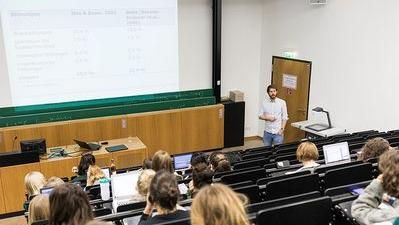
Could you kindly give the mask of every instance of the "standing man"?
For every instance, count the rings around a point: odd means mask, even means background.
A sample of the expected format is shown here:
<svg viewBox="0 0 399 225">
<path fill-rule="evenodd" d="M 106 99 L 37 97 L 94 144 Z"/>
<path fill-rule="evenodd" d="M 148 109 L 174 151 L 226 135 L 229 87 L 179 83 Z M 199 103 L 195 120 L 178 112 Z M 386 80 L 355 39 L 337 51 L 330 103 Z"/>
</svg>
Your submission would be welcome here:
<svg viewBox="0 0 399 225">
<path fill-rule="evenodd" d="M 269 146 L 281 144 L 283 143 L 284 131 L 288 118 L 286 102 L 283 100 L 277 97 L 277 88 L 273 85 L 269 85 L 267 88 L 267 92 L 268 96 L 263 102 L 260 111 L 259 115 L 259 119 L 265 120 L 265 127 L 263 139 L 265 146 Z"/>
</svg>

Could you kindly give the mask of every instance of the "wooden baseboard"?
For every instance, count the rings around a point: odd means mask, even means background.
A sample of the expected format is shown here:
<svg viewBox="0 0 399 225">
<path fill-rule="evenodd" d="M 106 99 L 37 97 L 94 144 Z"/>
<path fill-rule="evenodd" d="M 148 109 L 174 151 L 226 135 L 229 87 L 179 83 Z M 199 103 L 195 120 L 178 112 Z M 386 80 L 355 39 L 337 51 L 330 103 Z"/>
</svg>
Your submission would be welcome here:
<svg viewBox="0 0 399 225">
<path fill-rule="evenodd" d="M 244 141 L 261 140 L 262 140 L 262 137 L 258 136 L 250 136 L 248 137 L 244 137 Z"/>
</svg>

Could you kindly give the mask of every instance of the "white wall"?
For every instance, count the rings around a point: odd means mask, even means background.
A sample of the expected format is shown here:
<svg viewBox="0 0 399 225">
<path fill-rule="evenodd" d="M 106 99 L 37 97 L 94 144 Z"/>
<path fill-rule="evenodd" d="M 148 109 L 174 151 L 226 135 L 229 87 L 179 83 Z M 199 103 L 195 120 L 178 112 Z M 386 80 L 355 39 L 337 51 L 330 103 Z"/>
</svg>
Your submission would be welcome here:
<svg viewBox="0 0 399 225">
<path fill-rule="evenodd" d="M 270 81 L 270 63 L 272 55 L 279 55 L 287 49 L 296 50 L 299 54 L 299 58 L 313 61 L 310 96 L 310 107 L 321 106 L 331 112 L 333 125 L 346 128 L 350 131 L 356 131 L 368 129 L 386 130 L 399 128 L 399 105 L 396 100 L 399 81 L 399 15 L 396 11 L 399 7 L 399 1 L 395 0 L 380 1 L 376 0 L 329 0 L 327 5 L 320 7 L 309 6 L 308 0 L 264 0 L 264 10 L 262 40 L 262 70 L 267 74 L 268 78 L 261 78 L 260 82 L 266 80 Z"/>
<path fill-rule="evenodd" d="M 222 7 L 222 67 L 221 71 L 222 81 L 222 96 L 228 96 L 230 90 L 239 90 L 244 92 L 246 104 L 245 117 L 245 136 L 252 136 L 257 135 L 258 129 L 258 121 L 257 116 L 258 112 L 259 90 L 259 85 L 261 62 L 260 60 L 261 54 L 263 5 L 263 0 L 224 0 Z"/>
</svg>

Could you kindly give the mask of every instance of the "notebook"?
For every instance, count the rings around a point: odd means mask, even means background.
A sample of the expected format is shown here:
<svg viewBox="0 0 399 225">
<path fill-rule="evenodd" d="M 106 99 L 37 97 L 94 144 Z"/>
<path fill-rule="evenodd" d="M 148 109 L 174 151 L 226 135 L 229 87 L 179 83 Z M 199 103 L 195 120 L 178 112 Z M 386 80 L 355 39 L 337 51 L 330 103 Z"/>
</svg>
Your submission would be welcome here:
<svg viewBox="0 0 399 225">
<path fill-rule="evenodd" d="M 73 139 L 75 143 L 79 145 L 82 148 L 90 150 L 98 150 L 102 147 L 101 146 L 97 144 L 89 143 L 82 141 L 74 139 Z"/>
<path fill-rule="evenodd" d="M 137 188 L 136 188 L 139 175 L 141 174 L 142 170 L 135 170 L 137 171 L 126 172 L 128 173 L 116 174 L 111 176 L 112 197 L 113 199 L 112 205 L 115 213 L 117 210 L 118 206 L 129 204 L 136 202 L 138 200 L 134 200 L 134 196 L 138 196 Z"/>
<path fill-rule="evenodd" d="M 341 162 L 350 162 L 350 154 L 349 149 L 348 142 L 341 142 L 336 144 L 324 145 L 323 148 L 323 152 L 326 164 Z"/>
<path fill-rule="evenodd" d="M 126 150 L 129 148 L 125 145 L 121 144 L 122 145 L 111 146 L 104 148 L 109 152 L 113 152 L 122 150 Z"/>
</svg>

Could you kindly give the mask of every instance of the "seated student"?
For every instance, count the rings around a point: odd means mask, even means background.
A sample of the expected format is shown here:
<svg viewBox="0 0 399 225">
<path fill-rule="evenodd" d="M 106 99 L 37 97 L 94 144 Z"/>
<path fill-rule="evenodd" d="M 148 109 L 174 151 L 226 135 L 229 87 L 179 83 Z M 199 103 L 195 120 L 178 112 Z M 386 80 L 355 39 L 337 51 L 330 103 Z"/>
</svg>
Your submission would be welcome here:
<svg viewBox="0 0 399 225">
<path fill-rule="evenodd" d="M 379 169 L 382 173 L 367 186 L 362 194 L 353 202 L 351 210 L 352 212 L 352 216 L 359 222 L 367 225 L 385 221 L 390 221 L 399 216 L 399 164 L 399 151 L 395 150 L 388 150 L 379 157 Z"/>
<path fill-rule="evenodd" d="M 303 166 L 297 170 L 292 172 L 292 171 L 286 173 L 288 174 L 302 171 L 306 170 L 310 170 L 313 173 L 316 167 L 320 166 L 321 165 L 315 162 L 316 161 L 317 161 L 319 157 L 318 150 L 315 144 L 311 142 L 302 142 L 298 147 L 296 152 L 297 160 L 303 164 Z"/>
<path fill-rule="evenodd" d="M 81 187 L 70 183 L 65 183 L 54 188 L 50 195 L 49 199 L 50 203 L 50 210 L 49 225 L 77 225 L 84 224 L 93 219 L 92 209 L 89 203 L 89 199 Z"/>
<path fill-rule="evenodd" d="M 195 196 L 201 188 L 207 185 L 212 184 L 212 180 L 214 173 L 207 164 L 203 163 L 199 163 L 193 168 L 192 177 L 192 182 L 189 183 L 189 189 L 191 193 L 191 197 L 194 198 Z"/>
<path fill-rule="evenodd" d="M 42 173 L 35 171 L 26 174 L 24 179 L 25 187 L 27 194 L 27 200 L 24 204 L 24 206 L 23 206 L 26 211 L 28 210 L 29 203 L 36 195 L 40 194 L 40 189 L 42 189 L 46 183 L 46 181 L 44 176 Z"/>
<path fill-rule="evenodd" d="M 201 152 L 195 152 L 197 153 L 193 153 L 190 161 L 191 168 L 193 168 L 197 165 L 203 163 L 207 165 L 208 165 L 207 155 Z"/>
<path fill-rule="evenodd" d="M 99 166 L 95 165 L 90 165 L 87 174 L 87 181 L 86 186 L 90 186 L 99 184 L 99 181 L 100 179 L 105 177 L 105 175 L 104 173 Z"/>
<path fill-rule="evenodd" d="M 54 176 L 53 176 L 48 179 L 46 184 L 45 187 L 53 187 L 64 184 L 65 183 L 61 178 Z"/>
<path fill-rule="evenodd" d="M 379 137 L 368 140 L 367 142 L 366 142 L 359 153 L 360 154 L 358 158 L 358 160 L 366 161 L 373 158 L 377 158 L 382 154 L 387 151 L 391 148 L 389 143 L 386 139 Z"/>
<path fill-rule="evenodd" d="M 149 189 L 149 194 L 147 200 L 147 204 L 142 215 L 140 219 L 139 225 L 150 225 L 165 222 L 172 220 L 181 219 L 189 217 L 189 213 L 178 206 L 177 203 L 180 195 L 175 175 L 165 170 L 159 170 L 155 175 L 151 182 Z M 151 215 L 155 208 L 158 212 L 152 216 Z"/>
<path fill-rule="evenodd" d="M 172 159 L 168 152 L 162 150 L 158 150 L 154 155 L 152 159 L 152 169 L 156 172 L 157 172 L 162 169 L 171 172 L 169 173 L 174 173 L 174 171 L 172 163 Z"/>
<path fill-rule="evenodd" d="M 172 163 L 172 159 L 169 153 L 165 151 L 161 150 L 158 150 L 154 155 L 152 159 L 152 169 L 156 172 L 163 170 L 169 171 L 170 173 L 175 174 L 175 175 L 178 180 L 182 180 L 183 178 L 182 176 L 174 172 L 173 164 Z"/>
<path fill-rule="evenodd" d="M 28 224 L 29 225 L 30 225 L 34 222 L 42 220 L 48 220 L 49 218 L 49 200 L 48 196 L 42 195 L 40 194 L 33 198 L 29 205 Z"/>
<path fill-rule="evenodd" d="M 220 172 L 231 171 L 231 166 L 229 161 L 225 155 L 226 154 L 224 154 L 220 152 L 215 152 L 210 155 L 209 160 L 211 165 L 211 169 L 216 172 Z"/>
<path fill-rule="evenodd" d="M 79 163 L 78 167 L 74 167 L 72 170 L 78 175 L 70 182 L 86 182 L 87 178 L 87 173 L 90 165 L 95 165 L 95 157 L 91 153 L 87 153 L 82 155 Z"/>
<path fill-rule="evenodd" d="M 194 199 L 191 206 L 191 225 L 250 225 L 250 223 L 245 209 L 245 205 L 248 201 L 244 195 L 235 193 L 232 189 L 225 185 L 221 184 L 213 184 L 205 187 L 200 190 Z"/>
<path fill-rule="evenodd" d="M 137 190 L 141 197 L 142 202 L 143 201 L 146 201 L 146 198 L 149 191 L 149 187 L 153 178 L 154 178 L 155 174 L 156 174 L 154 170 L 150 169 L 146 169 L 142 171 L 142 172 L 139 176 L 137 182 Z"/>
</svg>

